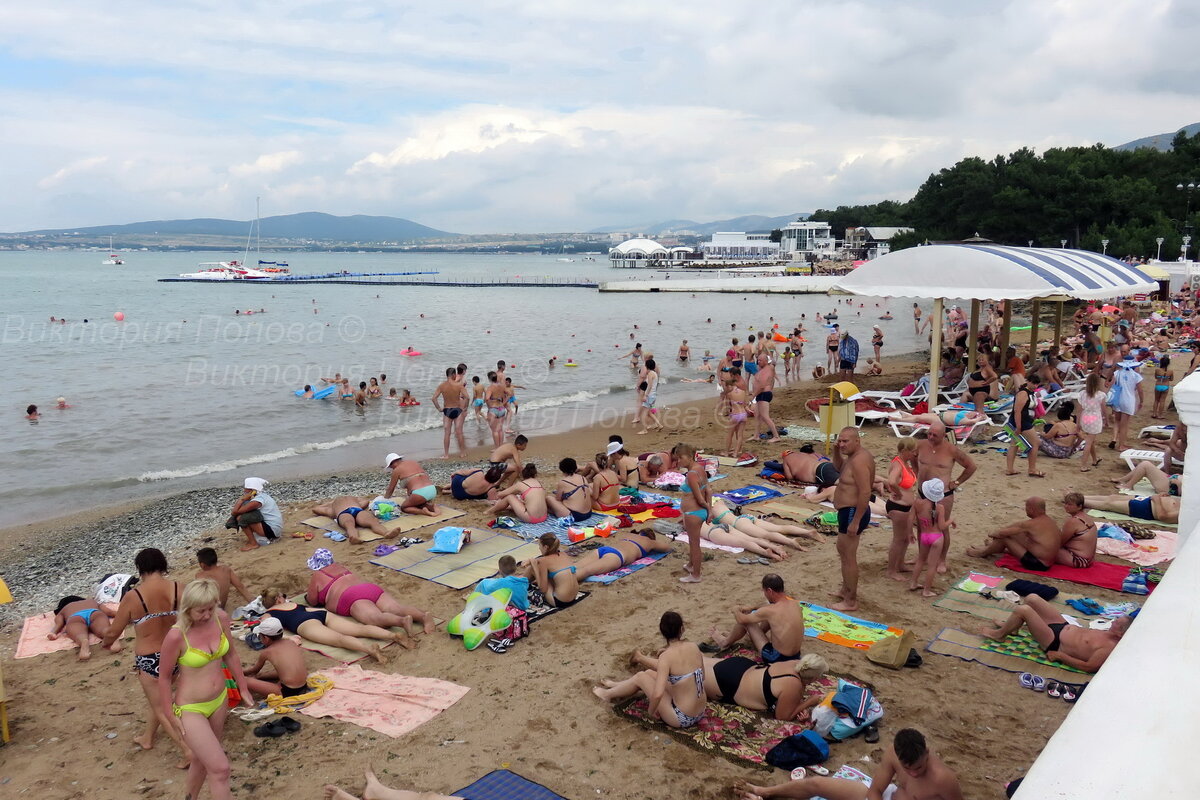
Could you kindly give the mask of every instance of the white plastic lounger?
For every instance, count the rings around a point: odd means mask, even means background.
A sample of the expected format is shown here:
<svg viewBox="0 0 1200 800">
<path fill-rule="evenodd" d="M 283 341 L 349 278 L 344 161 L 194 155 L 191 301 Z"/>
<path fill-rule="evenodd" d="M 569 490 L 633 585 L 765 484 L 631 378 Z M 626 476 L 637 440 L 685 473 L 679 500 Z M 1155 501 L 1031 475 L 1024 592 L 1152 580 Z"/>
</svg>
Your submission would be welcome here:
<svg viewBox="0 0 1200 800">
<path fill-rule="evenodd" d="M 1144 461 L 1148 461 L 1153 463 L 1161 469 L 1164 468 L 1166 457 L 1165 451 L 1153 450 L 1126 449 L 1120 454 L 1120 458 L 1125 461 L 1131 471 L 1133 470 L 1138 462 Z"/>
</svg>

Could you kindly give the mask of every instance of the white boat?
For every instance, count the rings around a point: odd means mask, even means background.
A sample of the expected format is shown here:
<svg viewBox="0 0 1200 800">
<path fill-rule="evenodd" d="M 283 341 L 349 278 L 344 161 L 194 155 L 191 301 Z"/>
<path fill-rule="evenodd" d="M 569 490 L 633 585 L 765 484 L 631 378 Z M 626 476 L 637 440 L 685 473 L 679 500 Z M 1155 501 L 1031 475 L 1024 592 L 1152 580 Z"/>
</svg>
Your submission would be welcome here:
<svg viewBox="0 0 1200 800">
<path fill-rule="evenodd" d="M 113 248 L 113 236 L 110 234 L 110 252 L 107 260 L 103 261 L 101 265 L 124 265 L 124 261 L 119 255 L 112 252 Z"/>
<path fill-rule="evenodd" d="M 271 273 L 246 267 L 236 260 L 228 262 L 203 262 L 199 264 L 196 272 L 180 274 L 180 278 L 199 280 L 228 281 L 237 280 L 268 280 L 277 276 Z"/>
</svg>

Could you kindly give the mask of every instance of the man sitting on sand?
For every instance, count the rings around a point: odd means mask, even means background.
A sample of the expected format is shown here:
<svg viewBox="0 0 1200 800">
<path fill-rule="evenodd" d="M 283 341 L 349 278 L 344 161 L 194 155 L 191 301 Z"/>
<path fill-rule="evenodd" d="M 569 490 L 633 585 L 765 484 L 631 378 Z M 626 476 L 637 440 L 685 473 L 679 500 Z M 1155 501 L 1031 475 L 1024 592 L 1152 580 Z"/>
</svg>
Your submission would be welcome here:
<svg viewBox="0 0 1200 800">
<path fill-rule="evenodd" d="M 399 529 L 390 533 L 370 509 L 370 498 L 355 496 L 339 496 L 329 502 L 311 507 L 312 514 L 332 518 L 346 533 L 347 537 L 352 544 L 359 544 L 363 541 L 358 534 L 358 528 L 365 528 L 385 538 L 394 538 L 399 535 Z"/>
<path fill-rule="evenodd" d="M 255 631 L 265 646 L 254 665 L 245 670 L 248 686 L 255 695 L 264 697 L 268 694 L 280 695 L 285 698 L 305 694 L 310 691 L 307 685 L 308 673 L 302 649 L 295 643 L 285 638 L 282 624 L 275 617 L 266 617 L 256 626 Z M 274 669 L 274 674 L 263 675 L 262 669 L 269 663 Z"/>
<path fill-rule="evenodd" d="M 1023 626 L 1044 650 L 1048 659 L 1090 673 L 1098 671 L 1129 627 L 1133 617 L 1123 616 L 1114 619 L 1109 630 L 1096 630 L 1072 625 L 1045 600 L 1036 595 L 1027 595 L 1004 623 L 979 630 L 980 635 L 996 640 L 1001 640 L 1015 633 Z"/>
<path fill-rule="evenodd" d="M 885 751 L 881 764 L 874 772 L 870 788 L 858 781 L 838 778 L 811 776 L 772 787 L 741 783 L 737 787 L 741 800 L 765 800 L 769 798 L 797 798 L 801 800 L 818 797 L 828 800 L 962 800 L 963 795 L 956 775 L 937 755 L 929 750 L 924 736 L 914 729 L 908 728 L 897 731 L 892 746 Z"/>
<path fill-rule="evenodd" d="M 816 454 L 811 444 L 805 444 L 797 450 L 784 450 L 781 455 L 781 460 L 787 480 L 816 485 L 823 488 L 835 485 L 839 477 L 839 472 L 829 457 Z"/>
<path fill-rule="evenodd" d="M 1096 553 L 1098 538 L 1098 525 L 1085 511 L 1083 494 L 1072 492 L 1065 495 L 1062 502 L 1068 516 L 1063 525 L 1060 547 L 1056 557 L 1056 563 L 1082 569 L 1092 566 Z"/>
<path fill-rule="evenodd" d="M 714 627 L 712 631 L 714 645 L 701 648 L 707 651 L 720 652 L 748 634 L 755 648 L 767 664 L 801 658 L 805 627 L 802 607 L 795 599 L 786 594 L 782 577 L 771 572 L 762 578 L 762 593 L 769 603 L 757 609 L 747 606 L 740 606 L 733 609 L 735 624 L 729 634 L 722 634 Z"/>
<path fill-rule="evenodd" d="M 1164 493 L 1147 496 L 1133 497 L 1123 495 L 1085 496 L 1084 501 L 1084 508 L 1124 514 L 1137 519 L 1162 522 L 1177 525 L 1179 518 L 1180 498 Z"/>
<path fill-rule="evenodd" d="M 247 477 L 244 482 L 244 492 L 232 507 L 230 519 L 225 523 L 225 528 L 242 530 L 249 542 L 238 549 L 244 552 L 255 549 L 277 539 L 283 528 L 283 519 L 282 514 L 276 502 L 263 488 L 270 482 L 257 477 Z"/>
<path fill-rule="evenodd" d="M 234 570 L 230 567 L 218 563 L 218 557 L 214 548 L 200 548 L 196 553 L 197 561 L 200 567 L 193 577 L 197 580 L 204 579 L 211 579 L 217 584 L 220 595 L 220 607 L 225 609 L 231 587 L 236 588 L 247 604 L 254 600 Z"/>
<path fill-rule="evenodd" d="M 1044 498 L 1032 497 L 1025 500 L 1025 512 L 1028 518 L 1000 529 L 989 536 L 990 542 L 984 546 L 968 548 L 967 555 L 982 558 L 1006 552 L 1019 559 L 1023 567 L 1030 570 L 1047 572 L 1056 561 L 1062 537 L 1061 530 L 1055 521 L 1046 514 L 1046 504 Z"/>
</svg>

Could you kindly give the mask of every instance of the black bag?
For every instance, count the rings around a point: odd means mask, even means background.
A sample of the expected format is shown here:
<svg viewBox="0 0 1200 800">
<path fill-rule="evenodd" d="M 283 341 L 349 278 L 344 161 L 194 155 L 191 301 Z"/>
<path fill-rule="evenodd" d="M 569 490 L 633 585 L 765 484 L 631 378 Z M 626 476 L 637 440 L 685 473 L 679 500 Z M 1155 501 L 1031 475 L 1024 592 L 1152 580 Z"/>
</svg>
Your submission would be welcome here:
<svg viewBox="0 0 1200 800">
<path fill-rule="evenodd" d="M 772 766 L 789 771 L 799 767 L 817 764 L 826 760 L 829 755 L 828 745 L 820 735 L 810 729 L 790 736 L 782 740 L 766 754 L 765 761 Z"/>
</svg>

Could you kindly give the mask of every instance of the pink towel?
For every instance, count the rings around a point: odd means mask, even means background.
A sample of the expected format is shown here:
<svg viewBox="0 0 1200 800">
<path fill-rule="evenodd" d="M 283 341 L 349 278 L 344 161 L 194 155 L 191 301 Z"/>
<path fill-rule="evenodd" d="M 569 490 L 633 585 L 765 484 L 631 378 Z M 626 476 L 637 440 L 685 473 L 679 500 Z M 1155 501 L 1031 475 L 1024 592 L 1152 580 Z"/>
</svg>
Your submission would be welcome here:
<svg viewBox="0 0 1200 800">
<path fill-rule="evenodd" d="M 53 630 L 55 623 L 55 615 L 48 612 L 40 615 L 27 617 L 24 622 L 14 657 L 16 659 L 30 658 L 42 654 L 72 650 L 76 648 L 74 641 L 64 635 L 53 641 L 47 639 L 47 635 Z M 99 644 L 100 640 L 94 635 L 89 638 L 93 646 Z"/>
<path fill-rule="evenodd" d="M 1097 548 L 1098 552 L 1117 557 L 1142 566 L 1151 566 L 1175 558 L 1178 542 L 1178 533 L 1171 531 L 1156 531 L 1154 540 L 1136 540 L 1131 544 L 1104 537 L 1098 540 Z M 1157 548 L 1153 551 L 1147 551 L 1146 547 Z"/>
<path fill-rule="evenodd" d="M 313 717 L 330 717 L 362 726 L 393 737 L 400 737 L 432 719 L 458 701 L 469 691 L 469 687 L 435 679 L 389 674 L 366 670 L 357 665 L 324 669 L 320 671 L 334 682 L 334 687 L 300 712 Z"/>
</svg>

